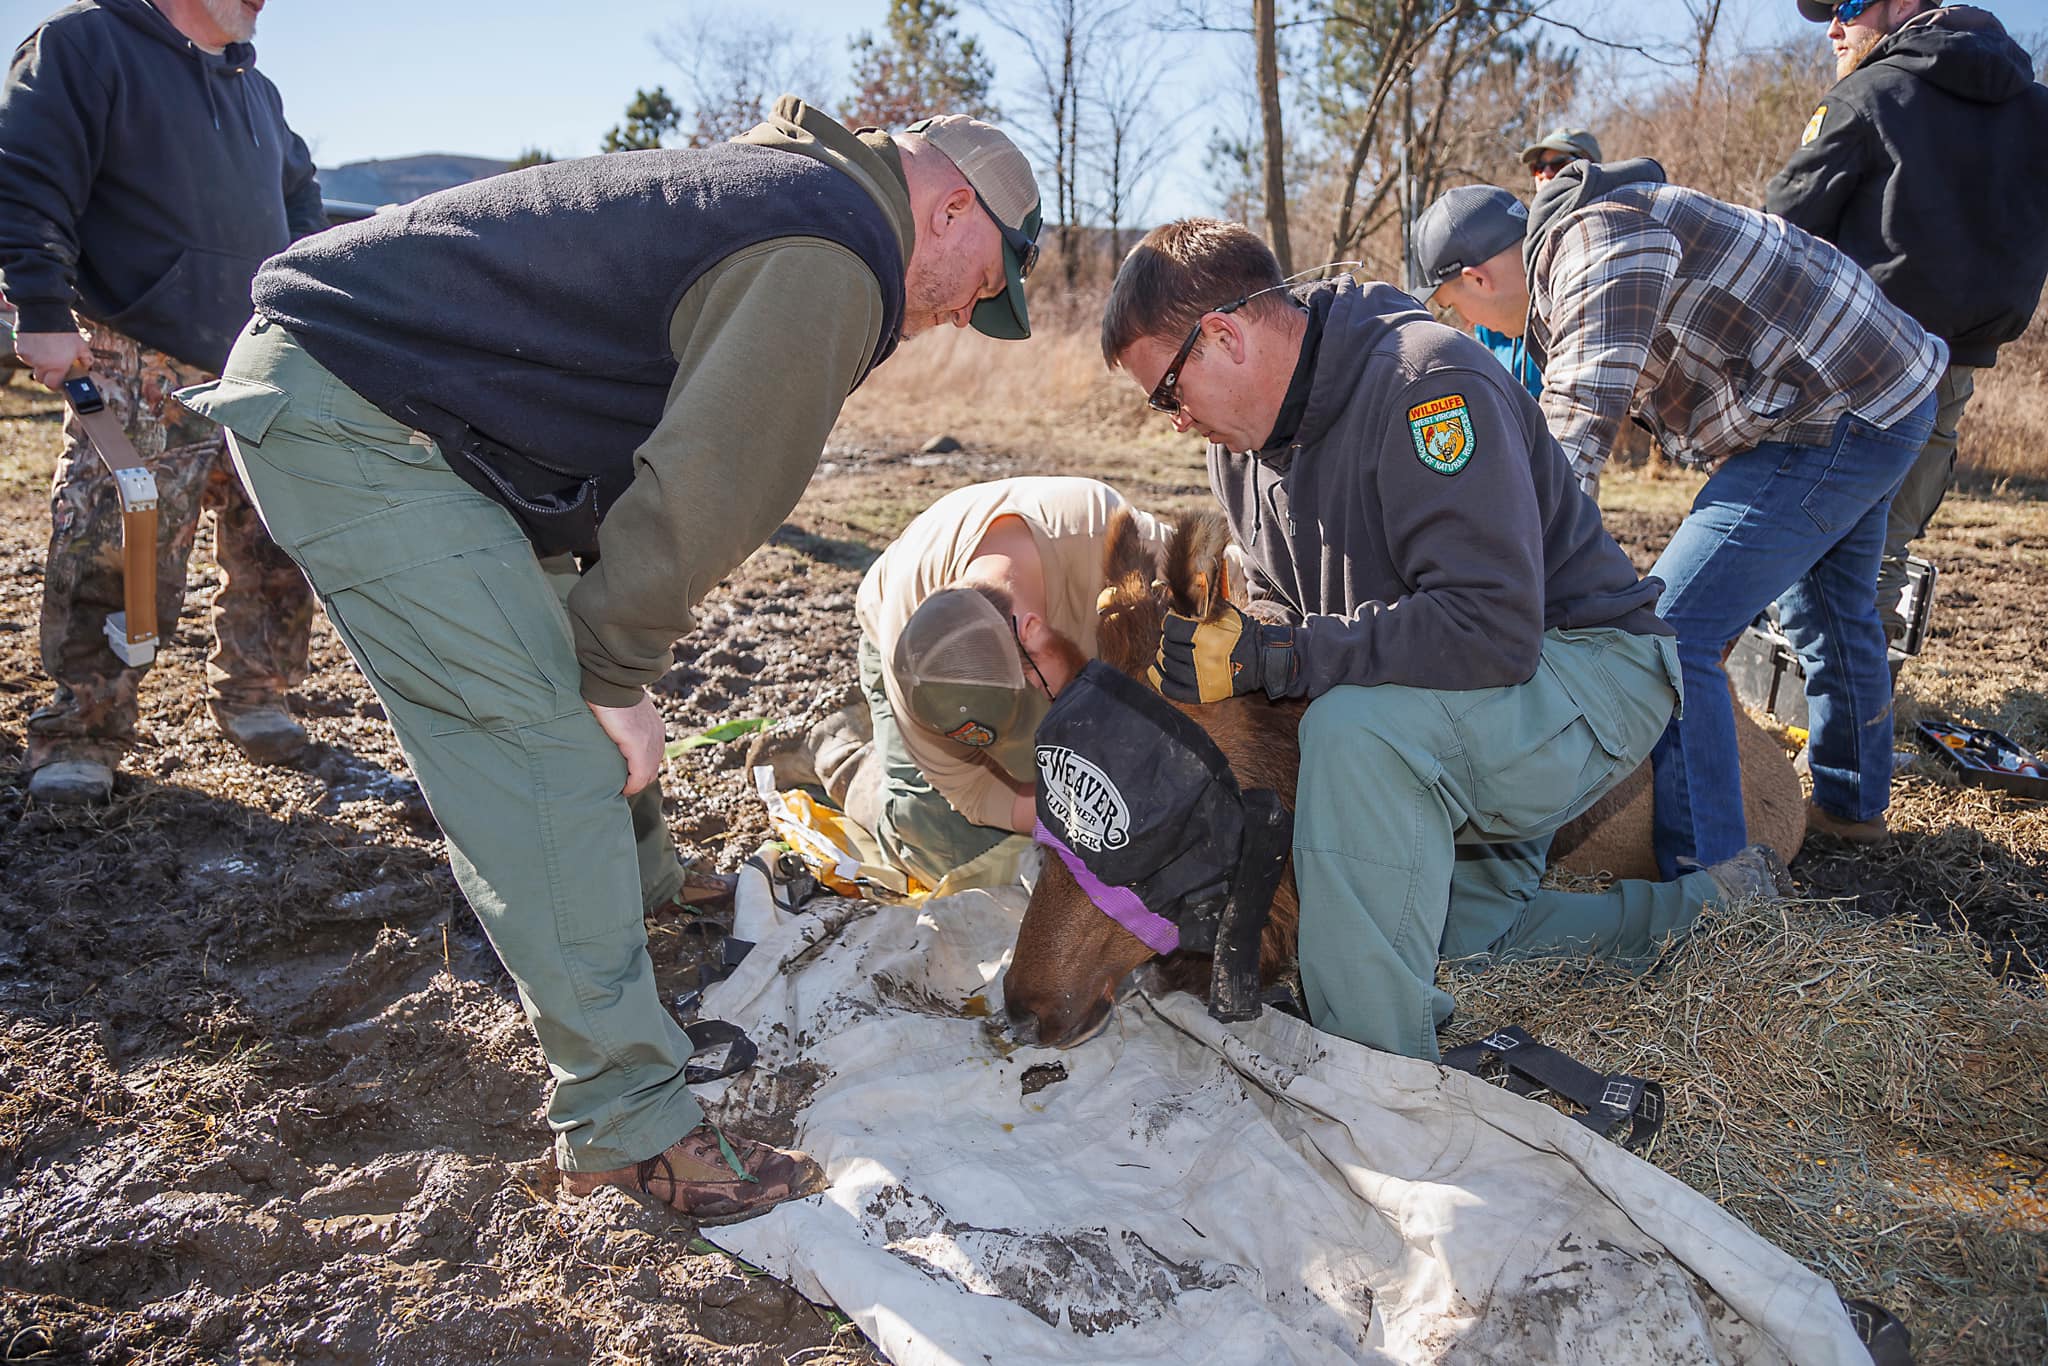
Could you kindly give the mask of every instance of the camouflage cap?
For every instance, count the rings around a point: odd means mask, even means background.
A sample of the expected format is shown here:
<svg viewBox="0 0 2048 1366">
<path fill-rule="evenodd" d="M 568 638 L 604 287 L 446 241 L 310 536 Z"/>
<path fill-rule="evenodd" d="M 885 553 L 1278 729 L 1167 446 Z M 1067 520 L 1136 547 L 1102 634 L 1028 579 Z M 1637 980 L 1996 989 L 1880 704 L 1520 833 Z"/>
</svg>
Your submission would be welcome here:
<svg viewBox="0 0 2048 1366">
<path fill-rule="evenodd" d="M 979 302 L 972 315 L 972 325 L 984 334 L 1003 339 L 1021 339 L 1031 335 L 1023 285 L 1038 258 L 1037 240 L 1041 227 L 1040 196 L 1029 161 L 1007 135 L 993 125 L 963 114 L 927 117 L 904 130 L 921 136 L 954 162 L 1002 233 L 1007 284 L 1004 293 Z"/>
<path fill-rule="evenodd" d="M 1548 132 L 1541 138 L 1526 145 L 1519 155 L 1524 165 L 1532 165 L 1546 151 L 1558 152 L 1576 159 L 1585 159 L 1596 163 L 1602 160 L 1601 149 L 1596 137 L 1589 129 L 1559 127 Z"/>
<path fill-rule="evenodd" d="M 926 598 L 913 613 L 897 639 L 892 656 L 892 671 L 901 686 L 911 721 L 954 742 L 985 753 L 1018 783 L 1035 782 L 1034 736 L 1051 700 L 1026 682 L 1020 650 L 1011 626 L 990 600 L 971 588 L 945 588 Z"/>
</svg>

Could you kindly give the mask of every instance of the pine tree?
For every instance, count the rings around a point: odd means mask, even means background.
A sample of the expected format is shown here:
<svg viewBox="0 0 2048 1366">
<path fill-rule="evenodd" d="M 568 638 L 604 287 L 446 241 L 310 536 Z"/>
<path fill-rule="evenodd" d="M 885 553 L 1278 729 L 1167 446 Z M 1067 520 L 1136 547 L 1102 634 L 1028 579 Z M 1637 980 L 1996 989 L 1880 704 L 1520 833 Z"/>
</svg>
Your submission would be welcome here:
<svg viewBox="0 0 2048 1366">
<path fill-rule="evenodd" d="M 842 112 L 849 125 L 899 128 L 926 114 L 964 113 L 991 120 L 997 115 L 991 100 L 992 68 L 976 39 L 958 34 L 958 9 L 944 0 L 890 0 L 885 38 L 864 31 L 855 40 L 854 97 Z"/>
<path fill-rule="evenodd" d="M 653 91 L 637 90 L 635 98 L 626 108 L 624 124 L 616 125 L 605 134 L 600 150 L 607 152 L 660 148 L 663 134 L 675 131 L 680 124 L 681 113 L 663 87 L 657 86 Z"/>
</svg>

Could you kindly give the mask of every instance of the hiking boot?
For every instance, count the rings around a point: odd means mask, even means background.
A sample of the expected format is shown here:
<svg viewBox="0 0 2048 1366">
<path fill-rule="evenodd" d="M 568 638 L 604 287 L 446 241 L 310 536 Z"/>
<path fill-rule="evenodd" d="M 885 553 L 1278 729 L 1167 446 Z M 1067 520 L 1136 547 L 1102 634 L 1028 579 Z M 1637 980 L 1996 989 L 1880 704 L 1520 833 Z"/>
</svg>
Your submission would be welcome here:
<svg viewBox="0 0 2048 1366">
<path fill-rule="evenodd" d="M 586 1196 L 605 1184 L 618 1186 L 639 1198 L 669 1208 L 705 1225 L 729 1224 L 752 1218 L 787 1200 L 812 1194 L 824 1188 L 823 1173 L 809 1156 L 750 1140 L 725 1138 L 707 1120 L 661 1153 L 633 1166 L 606 1171 L 562 1173 L 562 1189 L 571 1197 Z"/>
<path fill-rule="evenodd" d="M 872 716 L 866 703 L 858 700 L 829 715 L 800 736 L 764 732 L 756 736 L 746 756 L 743 768 L 749 773 L 758 765 L 772 768 L 778 792 L 806 785 L 824 790 L 833 802 L 844 805 L 846 791 L 873 736 Z"/>
<path fill-rule="evenodd" d="M 284 764 L 302 754 L 308 743 L 307 733 L 280 703 L 269 703 L 230 711 L 218 702 L 210 702 L 209 707 L 219 731 L 253 762 L 265 765 Z"/>
<path fill-rule="evenodd" d="M 1826 835 L 1852 844 L 1863 845 L 1874 845 L 1884 843 L 1889 837 L 1887 817 L 1882 813 L 1865 821 L 1850 821 L 1809 802 L 1806 813 L 1806 822 L 1808 833 Z"/>
<path fill-rule="evenodd" d="M 29 778 L 28 793 L 31 799 L 40 804 L 80 806 L 99 805 L 110 801 L 114 777 L 112 769 L 105 764 L 89 759 L 58 759 L 34 769 Z"/>
<path fill-rule="evenodd" d="M 742 770 L 750 779 L 754 768 L 766 766 L 772 768 L 775 790 L 786 791 L 802 786 L 822 787 L 808 735 L 784 733 L 780 734 L 765 731 L 755 735 L 744 758 Z"/>
<path fill-rule="evenodd" d="M 1719 889 L 1724 901 L 1729 904 L 1754 900 L 1791 898 L 1796 890 L 1788 870 L 1776 851 L 1766 844 L 1752 844 L 1729 858 L 1705 869 Z"/>
<path fill-rule="evenodd" d="M 730 901 L 736 890 L 738 876 L 685 868 L 682 885 L 671 899 L 650 913 L 656 915 L 677 913 L 694 914 L 704 907 Z"/>
</svg>

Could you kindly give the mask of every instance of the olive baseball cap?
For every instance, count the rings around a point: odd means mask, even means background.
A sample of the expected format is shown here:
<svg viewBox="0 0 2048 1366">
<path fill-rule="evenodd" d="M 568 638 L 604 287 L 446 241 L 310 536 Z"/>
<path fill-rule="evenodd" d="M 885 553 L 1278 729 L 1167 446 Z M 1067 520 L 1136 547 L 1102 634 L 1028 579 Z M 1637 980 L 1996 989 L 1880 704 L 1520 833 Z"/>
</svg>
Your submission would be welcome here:
<svg viewBox="0 0 2048 1366">
<path fill-rule="evenodd" d="M 1598 163 L 1602 158 L 1599 143 L 1591 130 L 1560 127 L 1549 131 L 1541 138 L 1524 146 L 1519 157 L 1525 166 L 1532 165 L 1546 151 L 1554 151 L 1577 159 L 1581 158 Z"/>
<path fill-rule="evenodd" d="M 1510 192 L 1496 186 L 1463 186 L 1447 192 L 1425 210 L 1414 227 L 1411 275 L 1407 292 L 1426 304 L 1442 284 L 1458 276 L 1465 267 L 1478 265 L 1522 242 L 1527 230 L 1528 208 Z"/>
<path fill-rule="evenodd" d="M 1002 294 L 979 302 L 970 317 L 974 329 L 1000 339 L 1023 339 L 1030 335 L 1024 283 L 1038 260 L 1037 240 L 1041 230 L 1040 196 L 1029 161 L 1005 133 L 988 123 L 962 114 L 926 117 L 904 130 L 921 136 L 954 162 L 1001 233 L 1008 286 Z"/>
<path fill-rule="evenodd" d="M 910 721 L 951 741 L 986 754 L 1017 783 L 1035 783 L 1034 739 L 1037 727 L 1050 707 L 1050 699 L 1026 681 L 1021 653 L 1011 625 L 990 600 L 971 588 L 946 588 L 928 596 L 913 613 L 897 639 L 892 655 L 892 670 L 902 690 Z"/>
</svg>

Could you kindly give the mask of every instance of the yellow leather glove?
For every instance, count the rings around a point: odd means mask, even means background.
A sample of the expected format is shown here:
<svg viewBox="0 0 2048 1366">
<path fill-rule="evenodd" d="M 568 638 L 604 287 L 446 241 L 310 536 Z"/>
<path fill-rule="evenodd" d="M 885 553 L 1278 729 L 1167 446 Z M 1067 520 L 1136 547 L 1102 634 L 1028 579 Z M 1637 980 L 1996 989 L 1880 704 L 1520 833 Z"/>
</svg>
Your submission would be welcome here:
<svg viewBox="0 0 2048 1366">
<path fill-rule="evenodd" d="M 1262 688 L 1271 698 L 1285 697 L 1295 681 L 1296 665 L 1292 627 L 1261 624 L 1231 605 L 1216 621 L 1202 622 L 1173 613 L 1166 618 L 1159 652 L 1147 679 L 1164 697 L 1183 702 L 1210 703 Z"/>
</svg>

